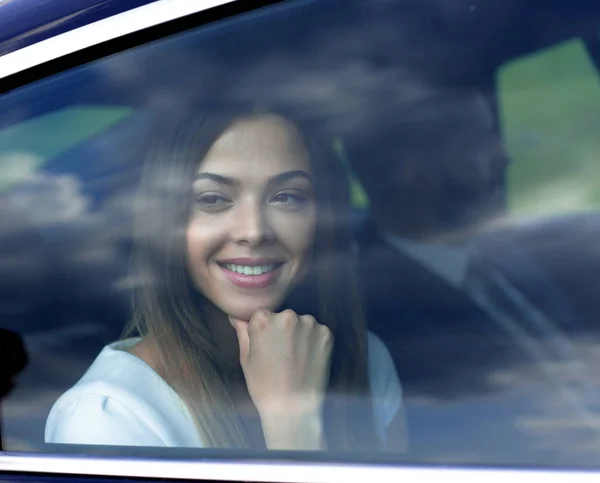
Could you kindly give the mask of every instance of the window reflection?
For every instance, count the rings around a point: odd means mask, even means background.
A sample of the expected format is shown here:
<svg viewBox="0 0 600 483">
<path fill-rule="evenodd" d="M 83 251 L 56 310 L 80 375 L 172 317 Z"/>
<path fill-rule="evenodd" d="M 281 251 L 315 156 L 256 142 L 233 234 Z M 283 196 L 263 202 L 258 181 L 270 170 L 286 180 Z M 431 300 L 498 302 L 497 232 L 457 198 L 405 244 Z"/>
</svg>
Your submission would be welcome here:
<svg viewBox="0 0 600 483">
<path fill-rule="evenodd" d="M 470 10 L 384 1 L 319 1 L 274 7 L 137 47 L 0 97 L 0 187 L 10 222 L 0 224 L 0 235 L 11 247 L 0 260 L 3 325 L 24 335 L 31 361 L 4 402 L 4 436 L 8 449 L 55 450 L 44 441 L 117 445 L 322 449 L 333 455 L 346 450 L 431 462 L 595 465 L 599 439 L 597 420 L 595 263 L 597 226 L 593 175 L 594 139 L 588 138 L 596 67 L 588 25 L 599 13 L 587 12 L 584 26 L 551 6 L 543 19 L 525 6 L 494 2 Z M 285 308 L 316 319 L 288 320 L 290 326 L 312 326 L 302 337 L 288 337 L 288 343 L 314 338 L 315 343 L 280 352 L 305 356 L 293 369 L 316 367 L 313 396 L 268 407 L 263 396 L 281 393 L 256 384 L 259 364 L 269 365 L 268 376 L 298 381 L 271 359 L 254 359 L 242 321 L 254 317 L 265 326 L 284 325 Z M 297 419 L 284 438 L 271 432 L 286 427 L 263 415 L 284 405 L 286 416 L 320 406 L 323 418 Z M 580 39 L 564 47 L 564 28 L 552 28 L 552 17 L 561 25 L 578 26 Z M 89 414 L 103 415 L 105 424 L 91 426 Z M 93 387 L 107 380 L 117 395 Z M 72 451 L 93 452 L 96 448 L 73 446 Z M 254 315 L 263 307 L 272 315 Z"/>
</svg>

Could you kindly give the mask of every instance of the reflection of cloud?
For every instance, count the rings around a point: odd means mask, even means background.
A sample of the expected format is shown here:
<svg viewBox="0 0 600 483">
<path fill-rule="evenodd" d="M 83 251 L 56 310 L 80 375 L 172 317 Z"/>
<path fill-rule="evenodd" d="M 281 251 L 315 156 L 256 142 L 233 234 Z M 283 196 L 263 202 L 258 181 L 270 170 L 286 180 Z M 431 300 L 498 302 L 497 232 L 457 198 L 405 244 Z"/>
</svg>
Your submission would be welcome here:
<svg viewBox="0 0 600 483">
<path fill-rule="evenodd" d="M 326 121 L 335 132 L 348 133 L 360 133 L 372 122 L 388 121 L 382 116 L 383 100 L 386 104 L 395 103 L 399 106 L 427 96 L 430 92 L 425 85 L 415 82 L 409 72 L 398 68 L 375 68 L 369 64 L 350 59 L 346 60 L 321 58 L 310 55 L 300 59 L 283 56 L 265 59 L 253 67 L 243 86 L 231 95 L 244 100 L 263 100 L 268 103 L 292 105 L 310 118 Z"/>
<path fill-rule="evenodd" d="M 214 36 L 225 39 L 220 46 L 203 42 L 204 35 L 189 35 L 186 42 L 173 42 L 155 46 L 142 52 L 126 53 L 98 63 L 95 67 L 119 89 L 149 105 L 188 109 L 190 98 L 204 100 L 208 103 L 245 101 L 260 105 L 291 106 L 307 118 L 322 121 L 330 129 L 358 135 L 375 130 L 378 123 L 396 120 L 403 105 L 425 99 L 436 92 L 422 77 L 423 53 L 431 54 L 439 50 L 439 44 L 432 50 L 433 39 L 415 38 L 419 29 L 411 26 L 415 19 L 401 21 L 407 14 L 401 10 L 387 17 L 385 12 L 372 11 L 373 21 L 356 21 L 354 9 L 350 7 L 342 14 L 322 11 L 313 19 L 311 15 L 303 21 L 313 26 L 310 37 L 297 32 L 304 44 L 278 42 L 265 45 L 263 33 L 257 37 L 254 30 L 231 25 L 219 27 Z M 292 26 L 285 15 L 279 22 L 274 15 L 264 29 L 276 38 L 282 32 L 289 39 L 303 22 L 301 10 Z M 402 48 L 402 43 L 410 40 L 410 47 Z"/>
<path fill-rule="evenodd" d="M 574 458 L 588 458 L 590 462 L 594 461 L 600 451 L 600 437 L 590 429 L 590 422 L 596 427 L 600 427 L 600 415 L 591 420 L 565 415 L 564 411 L 550 410 L 542 406 L 537 414 L 524 415 L 515 422 L 524 434 L 531 440 L 531 449 L 552 451 L 563 453 L 565 459 Z"/>
<path fill-rule="evenodd" d="M 119 279 L 113 284 L 113 288 L 118 291 L 125 291 L 129 292 L 135 288 L 144 285 L 144 278 L 141 276 L 137 276 L 129 272 L 127 275 Z"/>
<path fill-rule="evenodd" d="M 10 191 L 10 199 L 21 211 L 22 217 L 28 219 L 39 231 L 46 244 L 44 249 L 50 251 L 54 260 L 54 269 L 62 272 L 62 278 L 68 273 L 72 281 L 80 280 L 69 291 L 107 291 L 109 283 L 105 277 L 117 277 L 116 273 L 127 268 L 126 254 L 121 252 L 120 244 L 129 239 L 131 235 L 130 219 L 132 215 L 133 205 L 130 192 L 117 191 L 100 205 L 93 207 L 91 197 L 85 192 L 83 182 L 73 174 L 52 175 L 43 173 L 35 173 Z"/>
<path fill-rule="evenodd" d="M 119 245 L 129 238 L 131 209 L 128 196 L 118 191 L 102 203 L 95 203 L 83 180 L 74 174 L 52 174 L 39 172 L 29 176 L 10 190 L 6 211 L 12 215 L 10 219 L 4 216 L 0 231 L 3 242 L 14 249 L 0 254 L 3 281 L 11 280 L 9 287 L 16 292 L 9 302 L 14 304 L 14 298 L 21 302 L 17 308 L 24 314 L 7 323 L 21 333 L 30 352 L 30 365 L 19 378 L 17 388 L 5 402 L 5 429 L 9 435 L 21 437 L 25 434 L 38 442 L 51 400 L 81 376 L 101 346 L 119 335 L 126 321 L 126 293 L 118 293 L 110 286 L 128 270 L 127 254 Z M 15 261 L 29 262 L 40 269 L 19 286 L 14 279 L 25 272 L 22 265 L 16 266 Z M 34 300 L 43 294 L 42 306 L 34 304 Z M 3 299 L 2 312 L 7 310 Z"/>
<path fill-rule="evenodd" d="M 546 361 L 537 365 L 533 364 L 521 371 L 503 371 L 500 379 L 496 373 L 490 376 L 508 388 L 536 388 L 537 396 L 531 412 L 520 416 L 517 420 L 517 425 L 531 440 L 533 445 L 554 450 L 575 452 L 590 451 L 597 455 L 600 450 L 600 347 L 598 338 L 588 336 L 570 340 L 579 359 L 556 361 Z"/>
<path fill-rule="evenodd" d="M 42 226 L 69 223 L 80 220 L 91 215 L 88 212 L 90 203 L 83 193 L 81 183 L 74 175 L 63 175 L 53 176 L 38 172 L 30 176 L 11 192 L 11 198 L 35 224 Z"/>
<path fill-rule="evenodd" d="M 485 369 L 489 385 L 485 388 L 465 367 L 462 375 L 448 382 L 462 387 L 463 380 L 474 382 L 479 387 L 459 392 L 459 397 L 451 399 L 438 394 L 425 391 L 405 397 L 413 454 L 416 459 L 444 463 L 450 462 L 500 464 L 517 464 L 596 465 L 600 447 L 600 338 L 586 333 L 571 339 L 573 358 L 560 360 L 551 358 L 539 361 L 523 360 L 518 364 L 502 365 Z"/>
</svg>

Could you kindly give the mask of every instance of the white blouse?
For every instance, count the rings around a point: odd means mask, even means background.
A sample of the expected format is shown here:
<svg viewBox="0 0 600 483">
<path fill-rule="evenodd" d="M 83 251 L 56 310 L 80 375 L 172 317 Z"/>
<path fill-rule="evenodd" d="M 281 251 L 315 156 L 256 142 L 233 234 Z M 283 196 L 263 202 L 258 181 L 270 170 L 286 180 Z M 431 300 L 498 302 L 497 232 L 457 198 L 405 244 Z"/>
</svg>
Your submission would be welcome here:
<svg viewBox="0 0 600 483">
<path fill-rule="evenodd" d="M 140 340 L 133 338 L 114 343 L 105 347 L 81 379 L 55 402 L 47 419 L 45 430 L 45 442 L 52 443 L 84 444 L 126 446 L 205 447 L 185 403 L 171 387 L 145 362 L 125 351 L 135 345 Z M 398 413 L 403 412 L 401 386 L 388 350 L 377 337 L 369 333 L 368 344 L 370 385 L 372 392 L 376 430 L 379 436 L 383 440 L 385 429 Z"/>
</svg>

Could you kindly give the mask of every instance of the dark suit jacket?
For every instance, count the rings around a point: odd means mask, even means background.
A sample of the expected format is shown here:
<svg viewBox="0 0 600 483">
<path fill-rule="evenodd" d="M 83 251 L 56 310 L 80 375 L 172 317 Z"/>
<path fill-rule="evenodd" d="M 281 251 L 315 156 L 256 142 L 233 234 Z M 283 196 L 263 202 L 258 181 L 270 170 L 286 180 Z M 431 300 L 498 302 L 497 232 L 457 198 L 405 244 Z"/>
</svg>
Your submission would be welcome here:
<svg viewBox="0 0 600 483">
<path fill-rule="evenodd" d="M 512 457 L 515 462 L 533 460 L 528 450 L 534 446 L 536 435 L 528 433 L 520 423 L 533 415 L 543 417 L 540 402 L 533 400 L 547 388 L 550 400 L 561 400 L 555 388 L 539 374 L 533 356 L 490 315 L 482 309 L 463 291 L 452 286 L 418 262 L 381 240 L 371 228 L 370 232 L 359 237 L 359 269 L 368 327 L 387 344 L 398 371 L 404 390 L 411 450 L 417 458 L 429 458 L 432 446 L 443 456 L 470 454 L 491 461 L 497 456 L 499 464 Z M 576 318 L 563 298 L 543 272 L 515 247 L 494 238 L 482 241 L 480 250 L 508 281 L 547 315 L 556 329 L 577 323 Z M 511 457 L 495 448 L 486 453 L 484 448 L 491 444 L 489 424 L 491 420 L 506 433 L 496 443 L 509 452 L 514 449 Z M 435 423 L 419 420 L 428 411 L 414 410 L 424 400 L 431 401 L 441 409 Z M 543 336 L 534 330 L 532 321 L 525 317 L 516 322 L 544 348 Z M 509 379 L 499 384 L 495 374 L 510 374 L 514 383 Z M 461 434 L 448 430 L 461 428 L 470 435 L 461 440 Z M 536 391 L 528 392 L 527 379 L 536 385 Z M 540 461 L 556 457 L 540 454 Z"/>
<path fill-rule="evenodd" d="M 402 252 L 390 246 L 376 236 L 360 245 L 359 270 L 368 327 L 388 345 L 407 395 L 443 396 L 448 398 L 461 397 L 475 388 L 485 386 L 488 373 L 492 368 L 511 359 L 514 348 L 497 324 L 487 313 L 474 303 L 465 292 L 450 285 L 445 281 Z"/>
</svg>

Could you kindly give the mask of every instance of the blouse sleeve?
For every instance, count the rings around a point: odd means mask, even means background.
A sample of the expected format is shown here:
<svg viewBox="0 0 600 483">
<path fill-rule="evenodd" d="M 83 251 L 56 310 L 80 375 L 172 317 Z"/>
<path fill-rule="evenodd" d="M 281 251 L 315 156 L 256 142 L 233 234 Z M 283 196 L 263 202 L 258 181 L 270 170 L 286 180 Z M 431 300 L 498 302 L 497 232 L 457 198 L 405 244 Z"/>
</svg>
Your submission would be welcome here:
<svg viewBox="0 0 600 483">
<path fill-rule="evenodd" d="M 386 431 L 392 422 L 401 423 L 393 426 L 403 428 L 404 435 L 396 435 L 396 439 L 400 438 L 406 441 L 407 439 L 403 401 L 403 393 L 396 369 L 388 349 L 380 339 L 370 332 L 368 336 L 369 346 L 369 367 L 371 388 L 374 404 L 375 420 L 377 432 L 382 441 L 386 442 Z"/>
<path fill-rule="evenodd" d="M 64 406 L 53 409 L 47 421 L 45 432 L 45 442 L 50 443 L 81 444 L 128 446 L 166 446 L 163 440 L 130 409 L 120 402 L 112 398 L 97 394 L 85 394 Z"/>
</svg>

